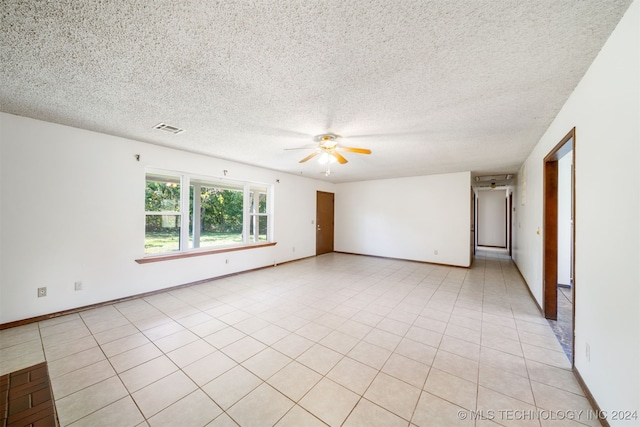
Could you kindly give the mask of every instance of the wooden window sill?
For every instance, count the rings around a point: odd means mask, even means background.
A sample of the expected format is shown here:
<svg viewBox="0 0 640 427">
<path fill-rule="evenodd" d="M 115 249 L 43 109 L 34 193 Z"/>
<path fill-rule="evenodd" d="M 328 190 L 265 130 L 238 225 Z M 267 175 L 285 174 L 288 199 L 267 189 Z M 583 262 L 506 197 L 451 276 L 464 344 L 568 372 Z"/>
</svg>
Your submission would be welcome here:
<svg viewBox="0 0 640 427">
<path fill-rule="evenodd" d="M 247 250 L 251 249 L 275 246 L 278 242 L 270 242 L 268 243 L 264 243 L 250 244 L 239 246 L 201 250 L 197 250 L 188 252 L 173 254 L 154 255 L 134 260 L 138 263 L 141 264 L 186 258 L 230 252 Z"/>
</svg>

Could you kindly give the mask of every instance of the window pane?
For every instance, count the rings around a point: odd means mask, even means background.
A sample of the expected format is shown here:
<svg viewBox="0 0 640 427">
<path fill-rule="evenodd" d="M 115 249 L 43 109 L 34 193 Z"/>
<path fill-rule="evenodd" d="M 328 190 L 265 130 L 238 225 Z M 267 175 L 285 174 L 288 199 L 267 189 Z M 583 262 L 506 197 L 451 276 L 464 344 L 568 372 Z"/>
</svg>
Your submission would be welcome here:
<svg viewBox="0 0 640 427">
<path fill-rule="evenodd" d="M 268 216 L 262 216 L 252 215 L 250 223 L 250 236 L 249 241 L 255 243 L 262 242 L 266 242 L 268 239 L 267 227 L 268 227 Z"/>
<path fill-rule="evenodd" d="M 146 179 L 145 200 L 145 212 L 180 212 L 180 178 L 173 176 L 152 175 L 148 174 Z"/>
<path fill-rule="evenodd" d="M 216 246 L 238 244 L 242 243 L 243 221 L 243 193 L 242 189 L 219 188 L 206 183 L 196 183 L 191 190 L 190 243 L 191 248 L 202 248 Z M 198 200 L 194 199 L 194 194 L 199 194 L 199 211 L 198 208 Z"/>
<path fill-rule="evenodd" d="M 250 211 L 252 213 L 267 213 L 267 190 L 263 188 L 251 188 L 250 193 L 250 204 L 251 202 Z"/>
<path fill-rule="evenodd" d="M 180 215 L 146 215 L 145 240 L 145 254 L 155 254 L 176 251 L 180 250 Z"/>
</svg>

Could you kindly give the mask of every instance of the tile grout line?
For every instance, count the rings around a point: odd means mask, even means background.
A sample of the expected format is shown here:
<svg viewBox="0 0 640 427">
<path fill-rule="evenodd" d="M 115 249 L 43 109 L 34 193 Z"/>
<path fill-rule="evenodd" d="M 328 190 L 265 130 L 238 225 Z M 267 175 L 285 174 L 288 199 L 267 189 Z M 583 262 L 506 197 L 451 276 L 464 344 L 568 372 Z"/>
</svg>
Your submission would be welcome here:
<svg viewBox="0 0 640 427">
<path fill-rule="evenodd" d="M 330 328 L 332 330 L 321 338 L 312 340 L 312 346 L 316 344 L 332 351 L 336 351 L 341 356 L 337 362 L 330 368 L 328 372 L 322 375 L 319 381 L 326 378 L 328 380 L 333 382 L 333 380 L 327 376 L 335 367 L 339 363 L 346 358 L 350 358 L 351 360 L 355 360 L 359 363 L 364 363 L 351 358 L 347 355 L 354 347 L 363 342 L 371 345 L 378 346 L 378 345 L 364 340 L 371 332 L 376 330 L 393 335 L 401 339 L 395 345 L 393 350 L 389 350 L 385 347 L 379 347 L 390 352 L 380 368 L 375 368 L 377 372 L 363 393 L 355 393 L 359 395 L 358 400 L 345 419 L 344 422 L 348 419 L 360 402 L 365 399 L 369 402 L 372 402 L 367 399 L 364 396 L 370 388 L 373 383 L 383 370 L 385 366 L 396 351 L 405 338 L 412 341 L 414 341 L 406 336 L 413 326 L 414 327 L 423 328 L 416 323 L 422 317 L 435 320 L 422 315 L 427 308 L 434 295 L 436 295 L 439 290 L 444 292 L 451 293 L 451 289 L 446 289 L 446 276 L 443 277 L 435 290 L 429 295 L 427 299 L 422 302 L 420 306 L 421 308 L 420 313 L 411 313 L 414 317 L 412 323 L 410 324 L 393 317 L 393 313 L 409 301 L 409 296 L 417 289 L 419 289 L 419 283 L 423 283 L 425 279 L 417 283 L 407 283 L 403 284 L 403 280 L 411 276 L 412 272 L 404 272 L 402 281 L 394 279 L 392 283 L 394 289 L 399 290 L 403 295 L 401 299 L 396 299 L 399 294 L 389 291 L 381 293 L 368 293 L 368 295 L 376 295 L 376 298 L 372 299 L 368 299 L 368 304 L 361 308 L 358 308 L 356 312 L 351 314 L 349 318 L 343 315 L 335 314 L 334 309 L 343 305 L 347 301 L 354 299 L 356 296 L 352 296 L 348 299 L 338 302 L 324 298 L 330 305 L 323 305 L 323 308 L 317 310 L 322 311 L 321 315 L 315 317 L 311 320 L 304 318 L 306 323 L 293 331 L 286 328 L 284 328 L 289 334 L 285 336 L 296 335 L 305 339 L 309 339 L 302 335 L 298 335 L 296 332 L 303 327 L 311 323 Z M 246 308 L 259 304 L 264 300 L 260 299 L 254 299 L 249 296 L 242 296 L 243 290 L 233 293 L 239 298 L 234 298 L 233 301 L 238 301 L 242 299 L 248 298 L 253 300 L 253 303 L 249 305 L 242 305 L 239 307 L 233 306 L 235 310 L 244 312 L 251 316 L 250 318 L 260 319 L 266 321 L 266 326 L 254 331 L 247 333 L 237 328 L 237 323 L 230 324 L 223 321 L 225 328 L 231 328 L 242 333 L 244 337 L 251 337 L 266 346 L 262 350 L 241 362 L 234 360 L 235 366 L 241 366 L 245 369 L 249 369 L 244 366 L 245 362 L 266 349 L 270 349 L 291 359 L 286 365 L 280 368 L 265 379 L 260 378 L 260 384 L 246 394 L 247 395 L 265 383 L 293 402 L 294 404 L 291 408 L 282 415 L 280 419 L 286 416 L 295 406 L 299 406 L 298 402 L 304 398 L 317 383 L 304 394 L 297 402 L 291 399 L 278 389 L 268 383 L 268 379 L 280 372 L 287 366 L 301 356 L 299 354 L 296 358 L 290 357 L 273 347 L 274 344 L 285 338 L 283 337 L 270 344 L 253 337 L 254 334 L 270 326 L 277 326 L 283 328 L 274 322 L 276 321 L 269 319 L 270 320 L 263 319 L 261 315 L 264 311 L 247 310 Z M 337 350 L 320 342 L 330 334 L 338 330 L 339 326 L 329 326 L 324 323 L 316 322 L 319 318 L 326 315 L 331 315 L 338 316 L 344 319 L 340 324 L 341 325 L 348 321 L 356 322 L 366 326 L 370 329 L 362 338 L 355 337 L 349 334 L 346 334 L 358 340 L 348 351 Z M 502 278 L 501 292 L 509 297 L 504 302 L 509 305 L 509 310 L 511 314 L 511 318 L 514 319 L 515 325 L 514 331 L 517 331 L 520 348 L 523 353 L 522 359 L 524 360 L 527 367 L 525 372 L 528 373 L 526 377 L 529 381 L 530 387 L 532 382 L 528 368 L 528 363 L 529 359 L 524 357 L 523 345 L 524 343 L 521 338 L 524 331 L 518 323 L 518 319 L 514 310 L 514 299 L 517 299 L 517 295 L 513 295 L 514 286 L 506 286 L 507 278 L 505 267 L 505 262 L 498 261 Z M 469 276 L 469 272 L 466 272 L 459 285 L 455 287 L 456 291 L 455 290 L 456 299 L 451 305 L 451 310 L 446 312 L 447 314 L 447 320 L 445 328 L 442 332 L 432 331 L 438 333 L 440 337 L 434 358 L 437 357 L 438 352 L 446 352 L 446 350 L 441 349 L 442 341 L 445 336 L 448 336 L 463 341 L 473 343 L 472 341 L 468 341 L 464 338 L 459 338 L 447 334 L 447 330 L 450 325 L 456 325 L 450 322 L 456 307 L 459 307 L 468 310 L 470 309 L 465 305 L 456 305 L 460 302 L 466 301 L 468 299 L 462 295 L 465 290 L 465 282 Z M 195 383 L 196 390 L 204 391 L 201 386 L 192 379 L 186 373 L 180 366 L 169 357 L 169 353 L 190 344 L 188 343 L 175 348 L 167 352 L 163 351 L 156 343 L 157 340 L 152 340 L 147 337 L 142 329 L 131 321 L 119 308 L 114 305 L 112 307 L 122 316 L 127 320 L 127 324 L 132 325 L 138 333 L 154 344 L 154 348 L 158 350 L 162 356 L 167 357 L 177 370 L 173 372 L 179 371 L 183 373 L 190 381 Z M 385 307 L 385 315 L 380 318 L 373 326 L 366 323 L 361 323 L 357 320 L 353 320 L 353 317 L 360 313 L 372 313 L 371 311 L 367 311 L 368 308 L 385 301 L 385 295 L 389 297 L 388 301 L 393 301 L 393 306 L 382 304 L 381 307 Z M 186 326 L 181 323 L 180 320 L 189 316 L 188 315 L 177 317 L 173 317 L 166 312 L 157 308 L 154 304 L 149 304 L 173 322 L 180 325 L 181 329 L 188 331 L 197 337 L 196 341 L 204 341 L 211 345 L 205 340 L 206 336 L 204 337 L 194 333 L 191 329 L 194 325 Z M 385 320 L 392 320 L 409 326 L 402 335 L 377 327 Z M 483 319 L 481 321 L 482 324 L 489 323 L 484 320 L 485 309 L 487 298 L 486 289 L 487 268 L 486 263 L 483 263 L 483 276 L 485 279 L 482 284 L 482 301 L 481 310 L 472 309 L 471 310 L 480 312 Z M 106 357 L 105 351 L 102 346 L 106 343 L 101 344 L 97 342 L 93 333 L 86 322 L 89 320 L 80 314 L 79 316 L 83 324 L 88 330 L 96 344 L 100 349 L 103 355 L 108 361 L 121 383 L 120 375 L 116 370 L 109 357 Z M 220 319 L 218 317 L 211 315 L 204 310 L 192 304 L 189 300 L 183 299 L 180 297 L 185 297 L 189 295 L 173 295 L 167 292 L 167 294 L 194 309 L 198 312 L 193 314 L 203 313 L 209 315 L 210 315 L 212 319 Z M 392 374 L 384 372 L 387 375 L 403 383 L 419 389 L 421 395 L 428 392 L 423 389 L 433 369 L 433 360 L 432 363 L 429 367 L 429 371 L 425 377 L 421 389 Z M 313 283 L 310 284 L 288 288 L 288 291 L 275 294 L 276 297 L 279 298 L 286 294 L 286 300 L 289 300 L 290 291 L 294 289 L 301 291 L 304 289 L 309 289 L 314 287 Z M 480 369 L 481 361 L 478 359 L 478 368 L 476 385 L 476 409 L 479 403 L 480 373 Z M 315 304 L 303 304 L 303 307 L 293 311 L 287 311 L 287 315 L 281 317 L 280 320 L 290 315 L 294 315 L 300 311 L 310 308 L 316 310 Z M 359 295 L 363 292 L 374 287 L 379 283 L 384 282 L 384 279 L 379 279 L 374 282 L 369 283 L 367 287 L 364 290 L 360 289 L 356 295 Z M 38 324 L 38 334 L 41 341 L 40 345 L 46 360 L 46 355 L 44 347 L 44 341 L 40 324 Z M 226 346 L 230 345 L 239 340 L 236 340 L 220 348 L 212 345 L 212 346 L 215 350 L 225 354 L 223 350 Z M 413 409 L 409 423 L 413 419 L 420 400 L 419 397 Z M 393 411 L 378 404 L 375 402 L 371 403 L 384 409 L 397 416 Z M 193 392 L 190 392 L 176 401 L 178 402 L 184 399 Z M 241 401 L 244 397 L 239 399 L 227 409 L 229 409 Z M 208 356 L 203 356 L 189 363 L 194 363 Z M 220 301 L 216 297 L 207 297 L 207 299 Z M 562 391 L 567 391 L 561 388 L 558 388 L 552 385 L 547 385 Z M 396 289 L 404 286 L 412 290 Z M 180 332 L 178 331 L 163 337 L 164 338 Z M 480 331 L 481 343 L 483 334 L 482 329 Z M 226 410 L 222 410 L 223 413 L 230 417 Z M 160 412 L 175 403 L 175 402 L 170 405 L 160 410 Z M 116 341 L 122 338 L 117 338 L 108 342 Z M 139 411 L 142 415 L 142 412 L 134 400 Z M 538 347 L 536 344 L 526 344 L 536 347 Z M 539 347 L 540 349 L 549 350 L 544 347 Z M 222 375 L 228 371 L 228 370 L 218 375 L 218 376 Z M 534 400 L 534 404 L 537 408 L 537 402 Z M 300 407 L 307 412 L 310 412 L 303 407 Z M 131 395 L 127 388 L 128 396 L 132 396 Z M 220 302 L 224 305 L 228 305 L 228 303 Z M 174 309 L 173 316 L 177 316 Z M 535 400 L 535 395 L 533 395 L 533 390 L 531 390 L 532 394 Z M 143 417 L 146 421 L 147 419 L 143 413 Z M 473 300 L 473 298 L 469 298 L 469 302 Z M 308 365 L 302 365 L 310 369 Z M 386 277 L 393 276 L 393 274 L 390 274 Z M 537 335 L 534 331 L 530 333 Z M 458 326 L 465 329 L 465 326 Z M 155 380 L 152 384 L 160 380 Z M 440 397 L 436 395 L 437 398 L 444 399 Z M 348 286 L 348 288 L 352 288 L 352 286 Z M 344 387 L 340 383 L 339 386 Z M 450 402 L 457 406 L 454 402 Z M 132 367 L 126 370 L 133 369 Z M 209 397 L 214 403 L 214 400 Z M 144 301 L 148 304 L 150 302 Z M 458 374 L 454 374 L 453 375 L 458 376 Z M 472 287 L 478 286 L 477 284 Z M 330 306 L 332 308 L 326 308 Z M 521 319 L 520 321 L 526 321 Z M 426 329 L 430 331 L 432 329 Z M 309 350 L 308 348 L 305 352 Z M 145 387 L 149 385 L 148 383 Z M 208 336 L 214 333 L 207 335 Z"/>
</svg>

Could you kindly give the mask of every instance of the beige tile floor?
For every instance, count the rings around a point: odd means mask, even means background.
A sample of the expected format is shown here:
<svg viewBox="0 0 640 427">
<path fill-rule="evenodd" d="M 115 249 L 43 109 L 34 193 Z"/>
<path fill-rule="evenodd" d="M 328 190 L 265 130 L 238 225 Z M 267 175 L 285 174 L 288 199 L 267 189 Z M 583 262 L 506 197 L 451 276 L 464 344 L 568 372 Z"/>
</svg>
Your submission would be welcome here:
<svg viewBox="0 0 640 427">
<path fill-rule="evenodd" d="M 0 373 L 6 373 L 47 360 L 60 426 L 343 426 L 474 426 L 517 425 L 534 426 L 599 424 L 586 416 L 591 408 L 571 371 L 571 367 L 548 323 L 539 313 L 513 263 L 507 257 L 494 251 L 481 251 L 470 269 L 342 254 L 329 254 L 44 321 L 0 331 Z M 579 420 L 553 420 L 582 412 Z"/>
</svg>

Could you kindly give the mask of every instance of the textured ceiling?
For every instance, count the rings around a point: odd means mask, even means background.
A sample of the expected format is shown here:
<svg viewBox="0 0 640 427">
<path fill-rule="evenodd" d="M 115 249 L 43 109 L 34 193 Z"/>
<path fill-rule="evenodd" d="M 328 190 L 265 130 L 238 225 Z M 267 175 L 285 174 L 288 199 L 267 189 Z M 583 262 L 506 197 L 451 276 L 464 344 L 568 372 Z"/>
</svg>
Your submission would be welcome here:
<svg viewBox="0 0 640 427">
<path fill-rule="evenodd" d="M 2 111 L 321 179 L 338 182 L 472 170 L 476 174 L 516 172 L 575 87 L 630 4 L 632 0 L 437 0 L 361 0 L 161 1 L 139 0 L 115 1 L 2 1 L 0 107 Z M 297 162 L 312 151 L 284 149 L 313 145 L 313 136 L 328 131 L 342 136 L 342 145 L 371 148 L 372 155 L 345 153 L 350 163 L 334 166 L 332 175 L 325 177 L 315 159 L 301 165 Z M 174 136 L 152 128 L 160 121 L 186 130 Z"/>
</svg>

